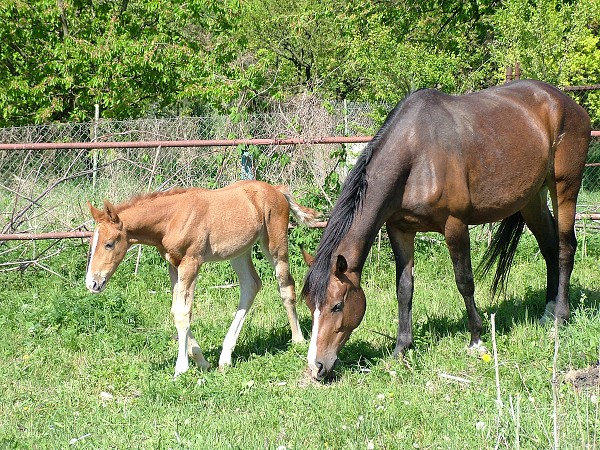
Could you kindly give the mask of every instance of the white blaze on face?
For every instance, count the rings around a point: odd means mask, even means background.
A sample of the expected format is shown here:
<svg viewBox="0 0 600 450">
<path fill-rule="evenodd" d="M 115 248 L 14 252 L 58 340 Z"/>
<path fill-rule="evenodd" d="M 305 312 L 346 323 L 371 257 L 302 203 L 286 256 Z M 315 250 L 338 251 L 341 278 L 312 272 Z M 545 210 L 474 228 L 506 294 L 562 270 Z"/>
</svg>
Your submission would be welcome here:
<svg viewBox="0 0 600 450">
<path fill-rule="evenodd" d="M 313 318 L 313 323 L 311 337 L 307 358 L 309 366 L 311 370 L 317 370 L 316 365 L 317 341 L 318 336 L 319 322 L 320 312 L 318 308 L 319 307 L 315 307 Z"/>
<path fill-rule="evenodd" d="M 90 290 L 94 283 L 94 277 L 91 271 L 91 263 L 94 257 L 94 253 L 95 253 L 98 242 L 99 236 L 99 231 L 100 230 L 96 229 L 93 234 L 91 247 L 86 276 L 86 285 Z"/>
</svg>

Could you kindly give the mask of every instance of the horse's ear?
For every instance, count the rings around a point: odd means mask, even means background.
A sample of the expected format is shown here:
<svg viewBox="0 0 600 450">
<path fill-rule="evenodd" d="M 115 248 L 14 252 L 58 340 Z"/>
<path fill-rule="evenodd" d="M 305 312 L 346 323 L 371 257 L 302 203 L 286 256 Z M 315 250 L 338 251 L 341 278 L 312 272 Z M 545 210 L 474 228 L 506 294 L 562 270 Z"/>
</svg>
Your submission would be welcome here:
<svg viewBox="0 0 600 450">
<path fill-rule="evenodd" d="M 309 267 L 312 266 L 313 263 L 315 258 L 314 257 L 314 256 L 305 251 L 304 248 L 301 248 L 303 258 L 305 262 Z"/>
<path fill-rule="evenodd" d="M 337 256 L 337 257 L 335 269 L 335 274 L 338 275 L 344 274 L 347 270 L 348 269 L 348 265 L 346 260 L 344 256 L 340 255 Z"/>
<path fill-rule="evenodd" d="M 107 216 L 109 221 L 120 228 L 122 225 L 121 221 L 116 211 L 116 209 L 108 200 L 104 200 L 104 204 L 106 216 Z"/>
<path fill-rule="evenodd" d="M 87 204 L 93 219 L 97 222 L 101 222 L 104 217 L 104 214 L 102 210 L 95 208 L 88 200 Z"/>
</svg>

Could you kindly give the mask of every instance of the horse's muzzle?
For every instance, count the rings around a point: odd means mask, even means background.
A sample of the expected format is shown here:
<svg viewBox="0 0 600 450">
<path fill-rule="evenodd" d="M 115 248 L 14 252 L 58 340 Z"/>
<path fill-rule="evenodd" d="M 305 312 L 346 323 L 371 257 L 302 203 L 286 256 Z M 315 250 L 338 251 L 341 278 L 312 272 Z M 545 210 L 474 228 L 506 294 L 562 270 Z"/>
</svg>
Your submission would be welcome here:
<svg viewBox="0 0 600 450">
<path fill-rule="evenodd" d="M 314 379 L 318 381 L 322 381 L 328 378 L 331 374 L 335 365 L 338 360 L 339 359 L 335 358 L 332 364 L 328 365 L 325 363 L 318 360 L 314 362 L 314 366 L 311 367 L 311 374 Z"/>
</svg>

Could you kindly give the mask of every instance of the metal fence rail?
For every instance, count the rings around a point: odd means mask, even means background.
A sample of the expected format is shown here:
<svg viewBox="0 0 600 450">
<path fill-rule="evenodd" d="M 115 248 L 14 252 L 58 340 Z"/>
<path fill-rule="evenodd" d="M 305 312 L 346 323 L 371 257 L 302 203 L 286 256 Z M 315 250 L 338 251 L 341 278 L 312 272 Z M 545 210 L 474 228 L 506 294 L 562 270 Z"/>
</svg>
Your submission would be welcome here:
<svg viewBox="0 0 600 450">
<path fill-rule="evenodd" d="M 277 113 L 253 115 L 237 121 L 225 116 L 172 119 L 147 119 L 123 121 L 98 120 L 91 123 L 43 125 L 0 129 L 0 234 L 27 233 L 31 234 L 77 232 L 91 229 L 91 222 L 86 204 L 88 200 L 98 205 L 105 198 L 117 203 L 143 192 L 168 189 L 175 186 L 222 187 L 242 178 L 255 177 L 269 182 L 288 184 L 296 196 L 301 197 L 324 185 L 327 177 L 334 172 L 343 177 L 348 169 L 339 161 L 344 149 L 351 151 L 357 142 L 364 142 L 375 127 L 374 110 L 360 105 L 339 105 L 335 108 L 315 104 L 312 98 Z M 341 139 L 330 139 L 337 135 L 346 135 Z M 324 190 L 321 195 L 328 198 Z"/>
</svg>

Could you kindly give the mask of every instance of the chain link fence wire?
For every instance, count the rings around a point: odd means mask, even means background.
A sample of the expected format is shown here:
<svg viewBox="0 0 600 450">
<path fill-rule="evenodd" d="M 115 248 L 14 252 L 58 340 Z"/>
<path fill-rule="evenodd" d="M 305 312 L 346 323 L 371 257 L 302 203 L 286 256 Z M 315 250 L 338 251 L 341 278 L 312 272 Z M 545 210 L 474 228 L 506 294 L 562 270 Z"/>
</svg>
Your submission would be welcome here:
<svg viewBox="0 0 600 450">
<path fill-rule="evenodd" d="M 296 197 L 301 199 L 308 194 L 321 195 L 331 207 L 334 201 L 323 188 L 329 175 L 335 172 L 342 181 L 364 144 L 302 144 L 262 146 L 242 145 L 235 147 L 179 147 L 55 150 L 0 150 L 0 233 L 43 233 L 93 229 L 86 201 L 100 207 L 104 198 L 116 204 L 122 202 L 139 193 L 195 186 L 209 188 L 223 187 L 241 179 L 254 178 L 271 183 L 288 185 Z M 6 128 L 0 129 L 0 143 L 85 142 L 115 142 L 260 138 L 317 138 L 327 136 L 361 136 L 373 134 L 385 113 L 385 108 L 366 104 L 336 103 L 323 103 L 307 96 L 274 112 L 235 118 L 221 115 L 188 118 L 146 119 L 119 121 L 102 119 L 89 123 L 72 123 Z M 578 213 L 600 213 L 600 138 L 594 137 L 590 147 L 589 161 L 592 165 L 586 168 Z M 4 261 L 15 261 L 27 254 L 29 242 L 7 246 L 5 242 L 0 248 L 0 267 Z"/>
<path fill-rule="evenodd" d="M 324 185 L 327 175 L 337 170 L 343 178 L 346 170 L 340 159 L 346 148 L 341 145 L 305 144 L 261 146 L 241 145 L 235 147 L 177 147 L 58 150 L 0 150 L 0 225 L 2 233 L 36 233 L 92 229 L 86 201 L 99 205 L 105 198 L 117 204 L 139 193 L 194 186 L 209 188 L 223 187 L 243 178 L 254 178 L 277 184 L 287 184 L 298 199 Z M 91 123 L 54 124 L 0 129 L 0 142 L 5 144 L 55 142 L 116 142 L 257 138 L 315 138 L 338 135 L 362 135 L 372 133 L 375 127 L 374 108 L 365 105 L 343 104 L 320 104 L 309 97 L 272 113 L 251 115 L 237 119 L 227 116 L 213 116 L 189 118 L 145 119 L 120 121 L 98 120 Z"/>
</svg>

